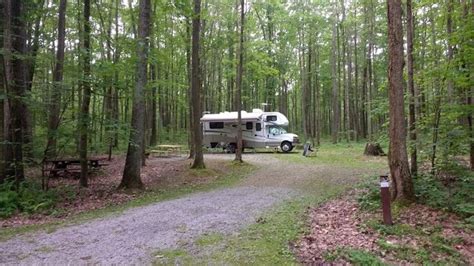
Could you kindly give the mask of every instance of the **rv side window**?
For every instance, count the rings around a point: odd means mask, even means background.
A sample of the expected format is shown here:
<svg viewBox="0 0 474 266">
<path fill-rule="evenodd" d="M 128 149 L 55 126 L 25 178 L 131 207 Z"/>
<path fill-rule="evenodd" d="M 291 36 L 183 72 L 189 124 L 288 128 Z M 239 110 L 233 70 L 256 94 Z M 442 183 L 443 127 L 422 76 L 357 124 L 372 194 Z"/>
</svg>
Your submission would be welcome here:
<svg viewBox="0 0 474 266">
<path fill-rule="evenodd" d="M 256 131 L 261 131 L 262 127 L 261 128 L 261 123 L 256 123 Z"/>
<path fill-rule="evenodd" d="M 268 116 L 266 118 L 266 122 L 277 121 L 277 116 L 273 115 Z"/>
<path fill-rule="evenodd" d="M 248 130 L 252 130 L 253 128 L 253 123 L 251 122 L 246 122 L 246 129 Z"/>
<path fill-rule="evenodd" d="M 210 122 L 209 125 L 210 129 L 220 129 L 224 128 L 224 122 Z"/>
</svg>

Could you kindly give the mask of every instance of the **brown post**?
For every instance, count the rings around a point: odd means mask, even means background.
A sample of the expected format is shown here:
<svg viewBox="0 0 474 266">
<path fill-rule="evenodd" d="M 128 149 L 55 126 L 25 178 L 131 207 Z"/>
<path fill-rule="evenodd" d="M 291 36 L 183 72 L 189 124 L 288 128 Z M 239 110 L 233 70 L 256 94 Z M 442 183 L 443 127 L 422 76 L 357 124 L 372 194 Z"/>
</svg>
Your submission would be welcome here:
<svg viewBox="0 0 474 266">
<path fill-rule="evenodd" d="M 382 175 L 381 174 L 380 179 L 381 199 L 383 215 L 383 221 L 385 225 L 393 225 L 391 211 L 391 205 L 390 207 L 391 200 L 389 188 L 390 184 L 389 182 L 388 175 Z"/>
</svg>

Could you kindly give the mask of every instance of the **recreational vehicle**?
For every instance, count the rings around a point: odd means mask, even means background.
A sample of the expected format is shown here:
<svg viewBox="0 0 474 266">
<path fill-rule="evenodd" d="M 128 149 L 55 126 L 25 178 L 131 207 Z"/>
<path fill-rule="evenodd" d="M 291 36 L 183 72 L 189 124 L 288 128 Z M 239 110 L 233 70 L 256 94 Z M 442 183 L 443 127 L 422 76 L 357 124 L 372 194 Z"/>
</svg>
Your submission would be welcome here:
<svg viewBox="0 0 474 266">
<path fill-rule="evenodd" d="M 289 133 L 285 129 L 288 125 L 288 119 L 282 113 L 276 112 L 264 112 L 259 109 L 253 109 L 252 112 L 241 111 L 241 122 L 243 144 L 243 148 L 279 148 L 285 153 L 291 151 L 299 140 L 297 134 Z M 222 148 L 229 152 L 234 153 L 237 147 L 238 117 L 238 112 L 222 112 L 217 114 L 204 114 L 200 120 L 202 124 L 203 136 L 203 146 L 210 148 Z"/>
</svg>

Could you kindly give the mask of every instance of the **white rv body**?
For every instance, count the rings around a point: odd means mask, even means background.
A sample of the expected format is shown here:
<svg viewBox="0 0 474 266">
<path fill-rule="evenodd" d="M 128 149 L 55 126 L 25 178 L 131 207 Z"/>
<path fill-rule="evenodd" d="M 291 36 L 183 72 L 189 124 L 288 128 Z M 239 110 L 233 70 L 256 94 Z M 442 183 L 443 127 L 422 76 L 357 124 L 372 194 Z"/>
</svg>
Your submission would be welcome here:
<svg viewBox="0 0 474 266">
<path fill-rule="evenodd" d="M 288 125 L 288 119 L 282 114 L 278 112 L 264 112 L 259 109 L 253 109 L 251 113 L 245 111 L 241 111 L 243 148 L 279 148 L 284 152 L 290 152 L 298 141 L 298 135 L 291 133 L 287 133 L 286 128 Z M 234 152 L 236 148 L 238 112 L 222 112 L 217 114 L 205 114 L 201 119 L 203 135 L 203 146 L 210 148 L 223 148 L 230 152 Z"/>
</svg>

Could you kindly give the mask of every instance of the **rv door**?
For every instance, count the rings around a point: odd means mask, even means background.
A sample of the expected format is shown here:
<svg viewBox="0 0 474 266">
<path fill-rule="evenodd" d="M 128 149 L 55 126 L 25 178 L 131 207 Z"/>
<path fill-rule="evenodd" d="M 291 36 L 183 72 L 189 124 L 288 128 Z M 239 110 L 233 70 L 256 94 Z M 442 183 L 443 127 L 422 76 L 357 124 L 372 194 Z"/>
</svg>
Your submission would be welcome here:
<svg viewBox="0 0 474 266">
<path fill-rule="evenodd" d="M 264 129 L 262 122 L 255 122 L 255 125 L 253 129 L 252 144 L 253 147 L 258 148 L 264 148 L 266 145 L 266 137 Z"/>
</svg>

